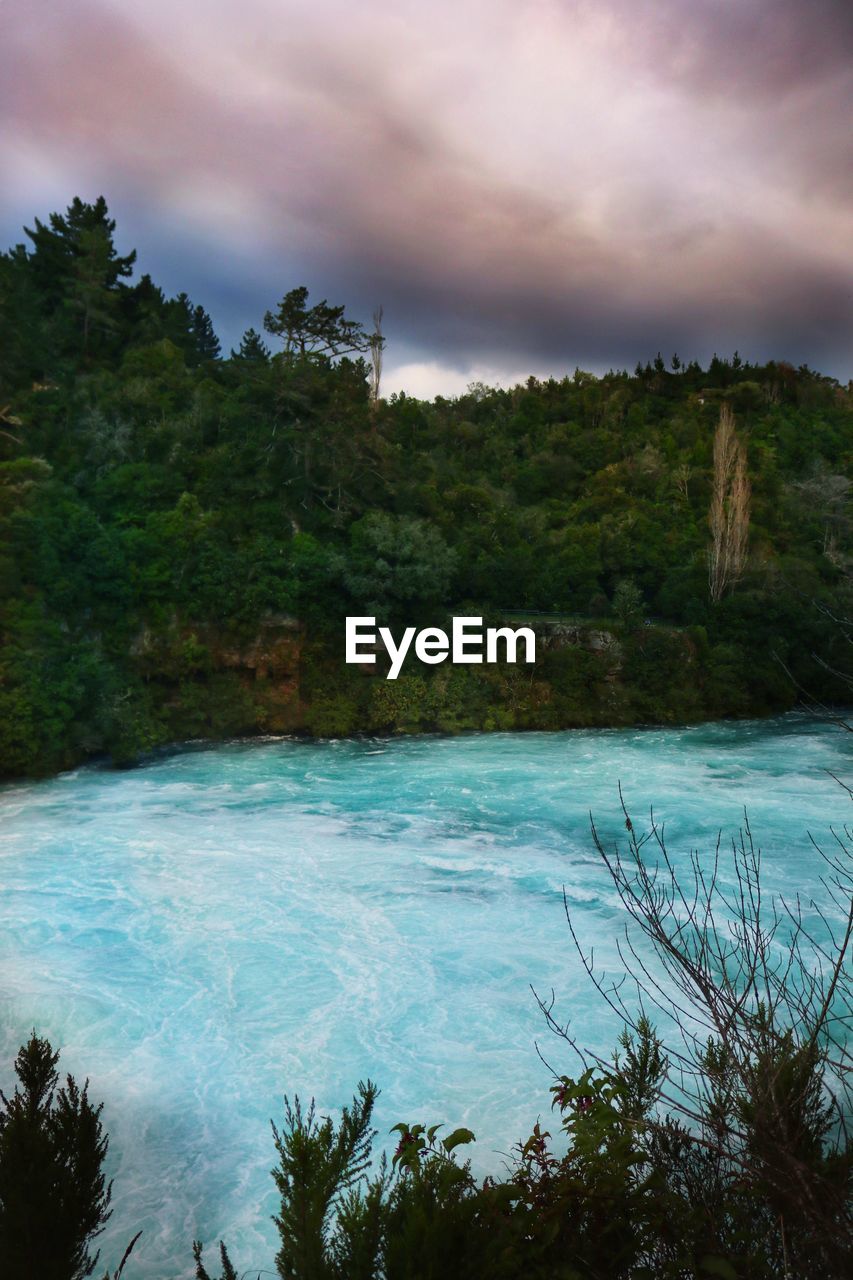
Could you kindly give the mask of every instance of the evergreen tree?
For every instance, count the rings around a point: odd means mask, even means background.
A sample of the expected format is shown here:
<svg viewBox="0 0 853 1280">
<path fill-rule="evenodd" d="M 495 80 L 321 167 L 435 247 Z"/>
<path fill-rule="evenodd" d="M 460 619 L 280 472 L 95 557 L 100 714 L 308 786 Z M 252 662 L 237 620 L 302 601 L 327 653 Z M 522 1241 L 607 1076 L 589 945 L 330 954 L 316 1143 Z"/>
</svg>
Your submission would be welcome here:
<svg viewBox="0 0 853 1280">
<path fill-rule="evenodd" d="M 0 1091 L 0 1274 L 6 1280 L 82 1280 L 93 1273 L 99 1253 L 91 1254 L 89 1246 L 102 1231 L 110 1215 L 111 1184 L 106 1184 L 103 1168 L 108 1142 L 100 1120 L 101 1106 L 93 1107 L 88 1098 L 88 1081 L 81 1089 L 71 1075 L 57 1093 L 59 1055 L 47 1041 L 34 1034 L 19 1052 L 14 1066 L 19 1082 L 11 1099 Z"/>
<path fill-rule="evenodd" d="M 166 302 L 164 310 L 164 336 L 183 352 L 188 362 L 192 363 L 196 348 L 194 328 L 194 307 L 186 293 L 182 292 Z"/>
<path fill-rule="evenodd" d="M 127 288 L 122 295 L 121 300 L 122 319 L 126 328 L 128 340 L 132 343 L 148 344 L 157 341 L 165 336 L 167 303 L 162 289 L 155 285 L 150 275 L 146 273 L 135 286 Z"/>
<path fill-rule="evenodd" d="M 267 331 L 280 337 L 284 344 L 284 355 L 288 361 L 322 357 L 331 359 L 342 355 L 367 351 L 371 342 L 360 323 L 346 319 L 344 306 L 331 306 L 324 300 L 308 308 L 308 289 L 302 285 L 284 296 L 275 312 L 267 311 L 264 324 Z"/>
<path fill-rule="evenodd" d="M 46 226 L 36 217 L 33 229 L 23 228 L 32 243 L 30 260 L 33 277 L 46 302 L 57 305 L 64 301 L 69 284 L 73 277 L 75 259 L 93 251 L 92 232 L 104 242 L 99 251 L 103 258 L 103 286 L 109 289 L 115 288 L 120 280 L 131 275 L 136 258 L 136 250 L 124 256 L 117 254 L 113 240 L 116 222 L 109 217 L 107 205 L 102 195 L 92 205 L 75 197 L 64 215 L 52 212 Z"/>
<path fill-rule="evenodd" d="M 238 352 L 232 350 L 231 358 L 253 363 L 267 363 L 270 358 L 270 351 L 259 334 L 252 327 L 243 334 Z"/>
<path fill-rule="evenodd" d="M 10 398 L 14 390 L 37 379 L 43 368 L 48 353 L 40 300 L 32 278 L 24 245 L 19 245 L 8 253 L 0 255 L 0 408 Z"/>
<path fill-rule="evenodd" d="M 82 333 L 82 352 L 89 353 L 94 333 L 107 334 L 116 330 L 115 314 L 118 296 L 109 283 L 112 275 L 111 244 L 102 226 L 81 230 L 64 301 L 65 309 L 74 317 L 76 330 Z"/>
<path fill-rule="evenodd" d="M 221 351 L 220 343 L 215 333 L 210 316 L 200 304 L 194 308 L 192 315 L 192 330 L 197 358 L 201 362 L 216 360 L 220 357 Z"/>
<path fill-rule="evenodd" d="M 75 197 L 64 215 L 52 212 L 46 225 L 36 218 L 33 229 L 23 228 L 32 245 L 28 258 L 28 274 L 39 297 L 54 355 L 74 357 L 80 353 L 88 356 L 111 345 L 106 341 L 117 332 L 117 311 L 123 279 L 131 275 L 137 252 L 119 256 L 114 243 L 115 220 L 109 217 L 106 201 L 101 195 L 92 205 Z"/>
</svg>

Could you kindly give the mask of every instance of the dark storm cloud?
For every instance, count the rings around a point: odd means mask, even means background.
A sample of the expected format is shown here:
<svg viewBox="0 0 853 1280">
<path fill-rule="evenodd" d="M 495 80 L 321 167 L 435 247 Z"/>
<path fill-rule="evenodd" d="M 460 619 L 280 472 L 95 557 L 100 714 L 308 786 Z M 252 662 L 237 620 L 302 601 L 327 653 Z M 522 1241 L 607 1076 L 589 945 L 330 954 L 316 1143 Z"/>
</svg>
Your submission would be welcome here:
<svg viewBox="0 0 853 1280">
<path fill-rule="evenodd" d="M 848 377 L 853 297 L 849 192 L 853 9 L 833 3 L 614 0 L 593 4 L 542 0 L 388 5 L 216 0 L 189 0 L 185 5 L 7 0 L 0 8 L 5 62 L 0 97 L 6 128 L 4 218 L 20 220 L 102 189 L 141 249 L 142 269 L 206 302 L 229 343 L 286 289 L 303 281 L 366 318 L 379 300 L 385 305 L 389 362 L 478 372 L 625 364 L 662 350 L 704 358 L 714 349 L 803 360 Z"/>
</svg>

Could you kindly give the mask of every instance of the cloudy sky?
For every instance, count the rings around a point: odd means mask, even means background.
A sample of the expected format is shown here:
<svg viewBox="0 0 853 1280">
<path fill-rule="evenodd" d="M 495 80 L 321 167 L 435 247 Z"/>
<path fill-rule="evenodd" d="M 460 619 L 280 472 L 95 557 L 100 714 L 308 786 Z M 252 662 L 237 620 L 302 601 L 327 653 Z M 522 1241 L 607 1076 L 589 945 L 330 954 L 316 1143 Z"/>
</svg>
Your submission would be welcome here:
<svg viewBox="0 0 853 1280">
<path fill-rule="evenodd" d="M 853 3 L 842 0 L 322 0 L 0 0 L 0 241 L 10 246 L 32 217 L 104 193 L 117 220 L 119 248 L 137 247 L 140 265 L 171 293 L 184 289 L 207 306 L 228 346 L 287 290 L 301 283 L 365 321 L 383 304 L 387 342 L 385 390 L 453 394 L 474 380 L 509 383 L 525 376 L 632 365 L 662 352 L 705 361 L 715 351 L 807 363 L 845 380 L 853 375 Z"/>
</svg>

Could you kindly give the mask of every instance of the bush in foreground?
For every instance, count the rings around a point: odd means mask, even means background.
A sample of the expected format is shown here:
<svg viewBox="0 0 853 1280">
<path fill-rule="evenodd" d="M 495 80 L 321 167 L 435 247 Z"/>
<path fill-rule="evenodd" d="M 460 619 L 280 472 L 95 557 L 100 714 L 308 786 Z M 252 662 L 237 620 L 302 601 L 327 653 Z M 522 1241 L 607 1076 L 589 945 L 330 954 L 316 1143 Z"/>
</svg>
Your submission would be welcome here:
<svg viewBox="0 0 853 1280">
<path fill-rule="evenodd" d="M 725 1280 L 841 1280 L 853 1271 L 853 1149 L 849 1137 L 853 986 L 849 966 L 853 903 L 849 834 L 825 865 L 828 906 L 762 897 L 759 855 L 746 826 L 729 859 L 693 855 L 686 871 L 676 868 L 657 824 L 640 836 L 625 811 L 628 851 L 608 850 L 595 832 L 596 844 L 627 912 L 628 922 L 619 950 L 623 968 L 615 982 L 597 972 L 573 935 L 586 971 L 626 1025 L 612 1060 L 589 1058 L 555 1018 L 553 1000 L 540 1002 L 551 1027 L 580 1054 L 583 1071 L 559 1078 L 551 1090 L 562 1133 L 559 1152 L 542 1126 L 515 1148 L 506 1178 L 477 1180 L 457 1150 L 474 1139 L 467 1129 L 440 1138 L 441 1126 L 399 1124 L 396 1154 L 369 1172 L 375 1085 L 363 1083 L 338 1124 L 286 1103 L 285 1127 L 274 1135 L 280 1162 L 273 1175 L 281 1195 L 277 1268 L 282 1280 L 523 1280 L 658 1280 L 721 1277 Z M 648 1015 L 653 1008 L 669 1032 L 666 1047 Z M 195 1247 L 198 1280 L 210 1280 L 198 1242 Z M 223 1280 L 237 1276 L 222 1246 Z"/>
</svg>

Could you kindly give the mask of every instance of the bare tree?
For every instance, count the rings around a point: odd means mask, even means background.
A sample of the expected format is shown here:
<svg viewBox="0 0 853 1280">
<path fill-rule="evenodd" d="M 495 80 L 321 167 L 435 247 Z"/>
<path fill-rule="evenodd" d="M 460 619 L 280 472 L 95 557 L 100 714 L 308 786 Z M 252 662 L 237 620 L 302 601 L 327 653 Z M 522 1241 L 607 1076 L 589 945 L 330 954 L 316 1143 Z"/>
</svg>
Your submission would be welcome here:
<svg viewBox="0 0 853 1280">
<path fill-rule="evenodd" d="M 717 602 L 741 577 L 746 564 L 750 516 L 751 488 L 747 471 L 746 452 L 735 431 L 735 420 L 730 405 L 723 404 L 715 436 L 713 457 L 714 469 L 713 489 L 709 517 L 711 544 L 709 551 L 709 587 L 712 600 Z"/>
<path fill-rule="evenodd" d="M 687 866 L 677 866 L 653 814 L 649 830 L 639 834 L 622 802 L 628 848 L 607 847 L 593 824 L 593 840 L 629 917 L 616 944 L 622 970 L 616 978 L 597 968 L 594 955 L 582 946 L 565 898 L 568 925 L 585 971 L 631 1035 L 647 1042 L 652 1019 L 666 1024 L 657 1111 L 644 1125 L 654 1140 L 704 1154 L 707 1169 L 725 1169 L 732 1183 L 746 1189 L 765 1209 L 765 1228 L 775 1238 L 781 1276 L 846 1275 L 853 1247 L 850 1189 L 853 1155 L 849 1134 L 852 1111 L 853 974 L 849 963 L 853 933 L 853 830 L 845 826 L 831 855 L 819 850 L 824 903 L 798 894 L 792 902 L 762 892 L 760 855 L 747 822 L 725 859 L 719 840 L 709 859 L 692 852 Z M 550 1026 L 570 1044 L 585 1064 L 612 1073 L 614 1064 L 582 1050 L 567 1026 L 556 1021 L 553 992 L 549 1002 L 537 997 Z"/>
<path fill-rule="evenodd" d="M 689 464 L 683 463 L 676 468 L 673 474 L 675 485 L 678 493 L 683 500 L 687 501 L 689 497 L 689 484 L 692 474 L 692 469 Z"/>
<path fill-rule="evenodd" d="M 373 313 L 374 329 L 369 338 L 369 349 L 371 357 L 370 390 L 370 397 L 371 405 L 375 406 L 379 399 L 382 370 L 383 353 L 385 342 L 381 329 L 383 313 L 383 309 L 380 305 Z"/>
</svg>

